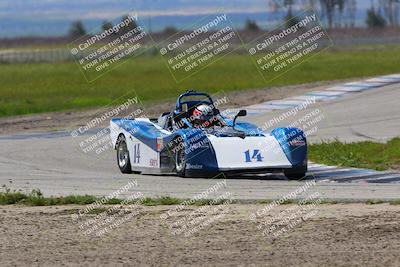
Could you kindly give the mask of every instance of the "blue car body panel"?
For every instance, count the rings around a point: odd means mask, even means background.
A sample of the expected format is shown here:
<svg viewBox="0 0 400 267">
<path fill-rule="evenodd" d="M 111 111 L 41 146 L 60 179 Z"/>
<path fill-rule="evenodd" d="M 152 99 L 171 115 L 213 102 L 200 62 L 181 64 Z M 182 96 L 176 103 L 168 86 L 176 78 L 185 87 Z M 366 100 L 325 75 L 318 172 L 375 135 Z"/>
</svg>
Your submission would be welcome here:
<svg viewBox="0 0 400 267">
<path fill-rule="evenodd" d="M 303 131 L 297 128 L 276 128 L 270 133 L 277 139 L 281 146 L 288 159 L 294 167 L 299 167 L 304 166 L 307 162 L 307 145 L 305 135 Z M 303 141 L 304 145 L 300 146 L 296 146 L 293 144 Z"/>
</svg>

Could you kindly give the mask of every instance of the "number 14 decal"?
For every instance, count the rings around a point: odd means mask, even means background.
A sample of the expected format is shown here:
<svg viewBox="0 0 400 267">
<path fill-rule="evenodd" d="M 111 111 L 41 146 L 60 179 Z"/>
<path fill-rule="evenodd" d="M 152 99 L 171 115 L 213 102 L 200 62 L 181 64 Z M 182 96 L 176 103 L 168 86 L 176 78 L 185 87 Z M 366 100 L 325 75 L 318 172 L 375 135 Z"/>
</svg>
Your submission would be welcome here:
<svg viewBox="0 0 400 267">
<path fill-rule="evenodd" d="M 259 150 L 253 150 L 253 152 L 251 156 L 250 150 L 248 150 L 244 152 L 245 154 L 245 162 L 254 162 L 252 161 L 262 162 L 263 157 L 262 156 Z"/>
<path fill-rule="evenodd" d="M 133 159 L 133 163 L 140 163 L 140 142 L 139 144 L 135 144 L 134 147 Z"/>
</svg>

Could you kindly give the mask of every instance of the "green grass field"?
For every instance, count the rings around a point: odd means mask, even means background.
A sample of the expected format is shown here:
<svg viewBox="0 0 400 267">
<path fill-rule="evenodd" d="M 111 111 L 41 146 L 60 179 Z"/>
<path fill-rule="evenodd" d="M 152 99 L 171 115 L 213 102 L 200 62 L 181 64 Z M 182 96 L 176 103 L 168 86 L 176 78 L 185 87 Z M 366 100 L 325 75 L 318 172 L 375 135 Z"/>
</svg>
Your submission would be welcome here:
<svg viewBox="0 0 400 267">
<path fill-rule="evenodd" d="M 215 63 L 188 79 L 177 85 L 166 66 L 159 56 L 149 57 L 140 57 L 126 62 L 93 82 L 88 83 L 75 63 L 44 64 L 0 64 L 0 116 L 7 116 L 54 111 L 73 110 L 106 105 L 131 90 L 135 90 L 143 101 L 161 101 L 167 98 L 175 98 L 178 93 L 190 88 L 211 92 L 226 91 L 298 84 L 329 80 L 335 80 L 400 72 L 400 47 L 389 48 L 339 51 L 325 51 L 298 66 L 279 78 L 267 83 L 263 80 L 250 58 L 246 55 L 230 55 Z"/>
<path fill-rule="evenodd" d="M 384 144 L 371 142 L 370 141 L 346 144 L 336 141 L 335 142 L 309 145 L 309 159 L 315 162 L 330 165 L 363 168 L 373 169 L 377 170 L 398 169 L 400 168 L 400 138 L 395 138 Z"/>
</svg>

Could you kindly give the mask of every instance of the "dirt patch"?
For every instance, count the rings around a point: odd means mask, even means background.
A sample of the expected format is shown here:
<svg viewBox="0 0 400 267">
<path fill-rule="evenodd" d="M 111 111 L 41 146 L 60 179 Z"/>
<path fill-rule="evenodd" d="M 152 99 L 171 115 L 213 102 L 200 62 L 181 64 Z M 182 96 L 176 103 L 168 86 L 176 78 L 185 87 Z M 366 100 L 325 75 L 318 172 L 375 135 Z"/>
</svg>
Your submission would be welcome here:
<svg viewBox="0 0 400 267">
<path fill-rule="evenodd" d="M 172 234 L 170 229 L 160 217 L 169 207 L 164 206 L 150 207 L 140 207 L 139 215 L 126 222 L 116 229 L 101 237 L 90 237 L 83 235 L 76 222 L 72 221 L 70 214 L 80 208 L 76 206 L 59 207 L 30 207 L 4 206 L 0 207 L 0 242 L 2 246 L 0 251 L 1 265 L 6 266 L 16 265 L 21 266 L 54 266 L 65 265 L 96 266 L 100 265 L 115 266 L 119 264 L 126 266 L 297 266 L 400 266 L 399 250 L 400 246 L 400 207 L 387 204 L 372 205 L 358 204 L 346 204 L 328 205 L 324 204 L 317 207 L 318 212 L 313 216 L 278 238 L 265 238 L 257 226 L 263 219 L 257 218 L 255 222 L 248 219 L 250 214 L 263 207 L 262 205 L 229 205 L 226 215 L 190 237 Z M 180 217 L 202 207 L 189 207 L 179 213 Z M 292 205 L 284 205 L 276 209 L 287 209 Z"/>
<path fill-rule="evenodd" d="M 77 112 L 62 112 L 46 113 L 33 115 L 6 117 L 8 118 L 0 118 L 0 135 L 22 133 L 35 133 L 39 132 L 72 130 L 84 125 L 88 122 L 106 111 L 103 107 L 89 110 Z M 326 89 L 327 86 L 338 83 L 338 81 L 328 81 L 309 84 L 282 87 L 266 88 L 250 90 L 244 90 L 227 93 L 231 104 L 227 107 L 232 108 L 260 103 L 270 100 L 275 100 L 303 94 L 310 91 Z M 175 103 L 175 98 L 158 103 L 148 103 L 144 106 L 146 114 L 153 117 L 157 117 L 163 112 L 170 111 L 173 107 Z M 107 127 L 108 121 L 102 125 L 96 125 L 99 127 Z M 129 114 L 122 114 L 119 117 L 125 116 Z"/>
</svg>

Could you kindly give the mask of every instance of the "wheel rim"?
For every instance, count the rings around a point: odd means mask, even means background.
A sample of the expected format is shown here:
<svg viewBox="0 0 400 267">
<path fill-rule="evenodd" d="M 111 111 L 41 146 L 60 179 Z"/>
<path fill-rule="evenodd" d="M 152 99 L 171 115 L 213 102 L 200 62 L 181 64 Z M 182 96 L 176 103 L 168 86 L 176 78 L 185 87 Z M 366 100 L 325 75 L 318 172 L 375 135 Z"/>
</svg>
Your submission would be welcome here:
<svg viewBox="0 0 400 267">
<path fill-rule="evenodd" d="M 183 170 L 185 163 L 185 155 L 184 150 L 182 147 L 180 150 L 179 148 L 175 155 L 176 166 L 176 170 L 179 172 Z"/>
<path fill-rule="evenodd" d="M 121 141 L 118 147 L 118 163 L 120 167 L 124 167 L 127 163 L 129 157 L 129 153 L 127 147 L 127 145 L 125 141 Z"/>
</svg>

